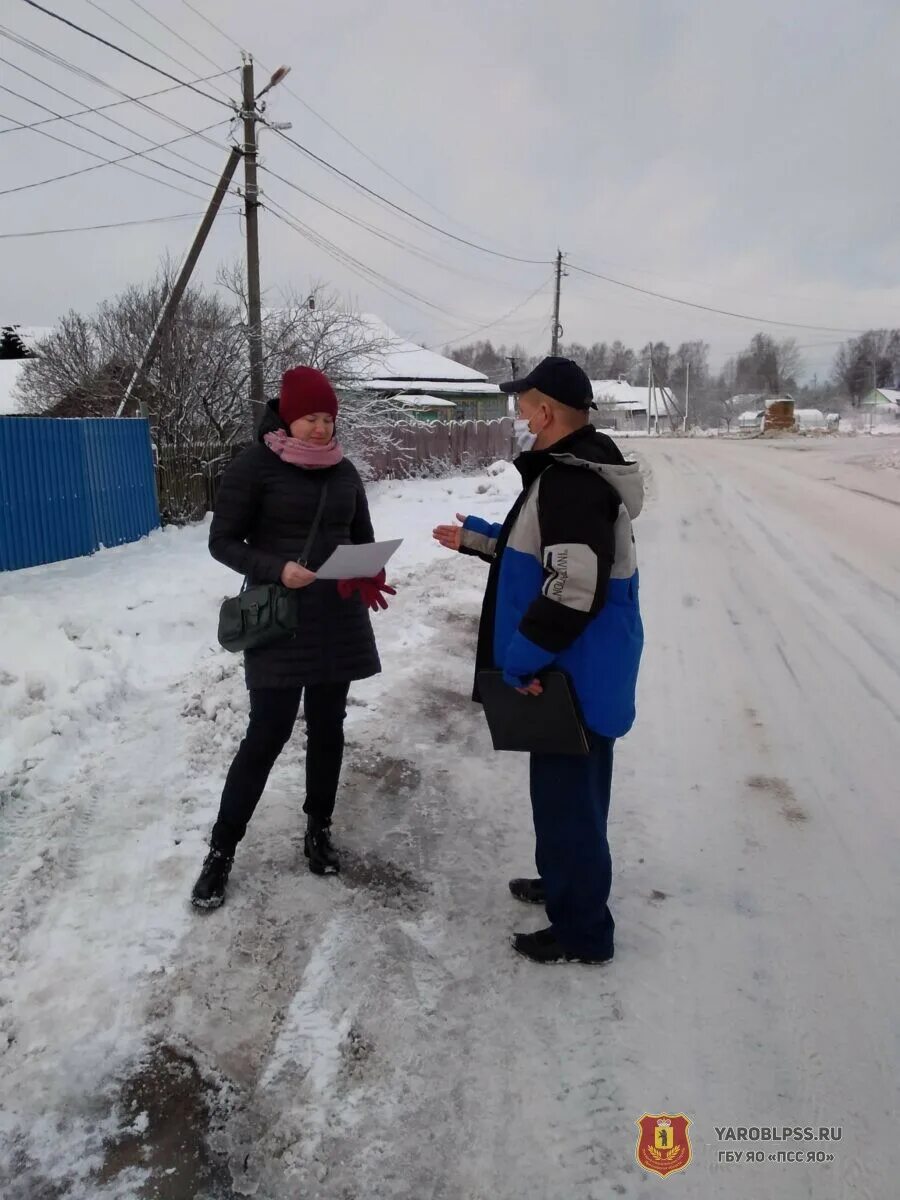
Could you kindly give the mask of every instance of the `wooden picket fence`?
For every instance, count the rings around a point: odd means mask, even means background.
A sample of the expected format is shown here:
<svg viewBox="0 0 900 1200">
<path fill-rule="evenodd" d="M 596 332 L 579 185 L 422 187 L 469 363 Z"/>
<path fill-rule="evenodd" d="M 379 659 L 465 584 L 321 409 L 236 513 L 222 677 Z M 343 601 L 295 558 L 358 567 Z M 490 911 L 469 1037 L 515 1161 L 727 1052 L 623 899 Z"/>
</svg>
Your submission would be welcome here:
<svg viewBox="0 0 900 1200">
<path fill-rule="evenodd" d="M 205 514 L 213 510 L 220 482 L 227 466 L 243 447 L 239 445 L 225 445 L 216 441 L 176 447 L 166 446 L 155 448 L 157 491 L 162 524 L 183 524 L 202 519 Z"/>
<path fill-rule="evenodd" d="M 508 418 L 496 421 L 438 422 L 412 422 L 395 425 L 381 445 L 364 450 L 355 457 L 365 459 L 368 476 L 373 479 L 421 477 L 452 470 L 473 470 L 499 460 L 511 460 L 514 452 L 513 422 Z M 164 524 L 183 524 L 201 519 L 213 509 L 220 482 L 226 468 L 244 446 L 207 442 L 178 447 L 154 447 L 160 515 Z"/>
<path fill-rule="evenodd" d="M 417 477 L 435 473 L 436 468 L 470 470 L 485 466 L 495 461 L 512 459 L 514 450 L 513 421 L 505 418 L 497 421 L 437 422 L 420 422 L 398 425 L 391 431 L 391 445 L 372 449 L 365 455 L 372 477 L 376 479 Z"/>
</svg>

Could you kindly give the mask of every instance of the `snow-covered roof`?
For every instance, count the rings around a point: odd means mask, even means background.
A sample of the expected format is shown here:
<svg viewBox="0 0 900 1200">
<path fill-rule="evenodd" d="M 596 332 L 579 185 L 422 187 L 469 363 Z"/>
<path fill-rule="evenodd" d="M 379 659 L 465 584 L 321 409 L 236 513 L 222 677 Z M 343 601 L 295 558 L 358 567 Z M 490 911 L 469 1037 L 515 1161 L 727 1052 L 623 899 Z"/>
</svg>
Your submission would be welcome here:
<svg viewBox="0 0 900 1200">
<path fill-rule="evenodd" d="M 16 414 L 19 410 L 19 405 L 13 395 L 14 389 L 24 364 L 30 360 L 26 359 L 0 359 L 0 416 Z"/>
<path fill-rule="evenodd" d="M 882 397 L 893 406 L 900 406 L 900 390 L 890 389 L 882 387 L 877 389 L 877 394 Z"/>
<path fill-rule="evenodd" d="M 748 410 L 741 413 L 738 418 L 739 422 L 745 422 L 747 423 L 759 421 L 764 415 L 763 410 Z"/>
<path fill-rule="evenodd" d="M 648 388 L 644 386 L 634 386 L 623 380 L 592 380 L 591 384 L 594 400 L 599 403 L 612 404 L 618 411 L 634 413 L 639 412 L 647 413 L 648 404 Z M 663 417 L 667 416 L 666 400 L 674 412 L 676 407 L 675 399 L 670 388 L 658 386 L 654 389 L 651 413 Z"/>
<path fill-rule="evenodd" d="M 400 394 L 391 398 L 402 406 L 413 408 L 456 408 L 456 404 L 451 400 L 426 394 L 409 395 L 405 394 Z"/>
<path fill-rule="evenodd" d="M 354 385 L 357 389 L 368 391 L 395 392 L 400 388 L 409 395 L 440 393 L 447 395 L 476 395 L 481 396 L 491 394 L 501 395 L 498 385 L 487 382 L 471 381 L 447 381 L 440 379 L 417 379 L 407 381 L 395 378 L 376 378 L 362 380 Z"/>
<path fill-rule="evenodd" d="M 462 382 L 479 383 L 483 385 L 481 390 L 494 391 L 497 387 L 488 384 L 486 375 L 435 352 L 402 338 L 378 317 L 372 314 L 363 314 L 361 318 L 369 328 L 372 337 L 387 342 L 386 349 L 381 353 L 366 356 L 354 365 L 354 371 L 363 381 L 427 381 L 431 386 L 435 383 Z"/>
</svg>

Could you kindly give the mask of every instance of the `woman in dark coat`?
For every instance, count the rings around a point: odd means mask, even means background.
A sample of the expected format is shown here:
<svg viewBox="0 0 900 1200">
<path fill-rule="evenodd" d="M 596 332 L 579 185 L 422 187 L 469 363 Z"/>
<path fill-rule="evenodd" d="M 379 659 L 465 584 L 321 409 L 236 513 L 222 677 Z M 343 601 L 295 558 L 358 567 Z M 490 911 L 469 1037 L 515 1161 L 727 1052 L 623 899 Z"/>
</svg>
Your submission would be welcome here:
<svg viewBox="0 0 900 1200">
<path fill-rule="evenodd" d="M 248 584 L 277 583 L 299 591 L 299 629 L 287 639 L 245 652 L 245 674 L 251 702 L 248 731 L 228 772 L 208 854 L 191 896 L 195 907 L 214 908 L 222 904 L 234 854 L 265 787 L 271 769 L 292 733 L 302 700 L 307 728 L 305 852 L 313 873 L 336 872 L 341 864 L 329 835 L 344 750 L 343 726 L 350 683 L 381 671 L 368 609 L 386 608 L 384 578 L 337 583 L 316 580 L 315 572 L 339 545 L 373 542 L 374 538 L 363 482 L 334 436 L 339 400 L 326 376 L 310 367 L 297 367 L 284 374 L 279 401 L 270 401 L 260 427 L 258 442 L 244 450 L 227 469 L 218 495 L 209 537 L 210 554 L 247 578 Z M 323 487 L 328 488 L 318 527 L 307 555 L 309 570 L 298 562 L 315 524 Z"/>
</svg>

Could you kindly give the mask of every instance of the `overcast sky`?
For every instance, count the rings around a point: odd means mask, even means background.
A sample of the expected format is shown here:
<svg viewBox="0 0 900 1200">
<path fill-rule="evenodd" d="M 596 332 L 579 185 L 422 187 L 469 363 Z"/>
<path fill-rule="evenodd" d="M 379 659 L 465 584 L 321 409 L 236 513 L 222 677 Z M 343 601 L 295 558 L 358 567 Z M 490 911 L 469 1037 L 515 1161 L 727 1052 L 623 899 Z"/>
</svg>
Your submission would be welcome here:
<svg viewBox="0 0 900 1200">
<path fill-rule="evenodd" d="M 318 5 L 285 0 L 190 0 L 265 65 L 291 64 L 291 78 L 270 95 L 269 118 L 293 123 L 291 137 L 399 205 L 461 237 L 522 258 L 550 260 L 559 245 L 573 263 L 645 288 L 760 317 L 849 330 L 900 324 L 898 176 L 895 87 L 900 5 L 890 0 L 581 0 L 332 0 Z M 270 131 L 262 134 L 263 163 L 273 171 L 418 250 L 416 255 L 358 228 L 265 173 L 260 178 L 271 200 L 386 279 L 387 293 L 266 212 L 261 215 L 263 286 L 269 299 L 320 278 L 414 339 L 438 346 L 491 324 L 480 336 L 549 350 L 550 266 L 517 263 L 467 248 L 395 215 L 334 177 Z M 49 326 L 67 308 L 85 309 L 150 274 L 162 253 L 183 254 L 196 220 L 0 242 L 0 322 Z M 791 329 L 717 316 L 637 294 L 572 271 L 562 285 L 565 340 L 708 340 L 715 365 L 760 330 L 799 339 L 809 374 L 826 374 L 842 332 Z M 195 193 L 192 197 L 110 165 L 70 179 L 0 197 L 0 234 L 198 212 L 208 188 L 137 158 L 127 164 Z M 171 31 L 150 19 L 133 0 L 41 0 L 47 6 L 181 78 L 204 76 L 239 63 L 239 51 L 180 0 L 141 0 Z M 15 0 L 3 0 L 1 25 L 132 96 L 167 87 L 169 81 Z M 37 55 L 0 32 L 0 84 L 61 114 L 115 101 L 111 91 Z M 222 149 L 195 138 L 172 147 L 194 164 L 160 153 L 157 158 L 211 185 L 226 156 L 228 110 L 182 90 L 147 102 L 194 129 L 225 121 L 209 135 Z M 98 160 L 31 130 L 0 134 L 0 191 L 79 169 Z M 212 282 L 218 265 L 243 254 L 239 217 L 221 216 L 198 272 Z M 108 113 L 158 144 L 182 131 L 131 104 Z M 107 158 L 127 153 L 62 121 L 41 128 Z M 3 89 L 0 110 L 8 124 L 41 120 L 50 114 Z M 96 116 L 78 119 L 131 148 L 150 144 Z M 298 96 L 391 175 L 385 174 L 321 122 Z M 180 61 L 178 65 L 111 18 L 108 13 Z M 219 86 L 237 96 L 237 73 L 203 89 Z"/>
</svg>

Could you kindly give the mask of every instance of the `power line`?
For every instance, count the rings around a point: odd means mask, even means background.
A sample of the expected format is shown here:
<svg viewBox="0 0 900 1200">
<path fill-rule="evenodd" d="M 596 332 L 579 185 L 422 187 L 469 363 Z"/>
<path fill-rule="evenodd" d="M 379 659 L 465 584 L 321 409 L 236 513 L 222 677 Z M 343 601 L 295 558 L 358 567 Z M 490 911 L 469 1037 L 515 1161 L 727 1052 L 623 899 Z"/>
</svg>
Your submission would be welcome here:
<svg viewBox="0 0 900 1200">
<path fill-rule="evenodd" d="M 54 119 L 62 120 L 108 144 L 131 151 L 134 147 L 96 131 L 89 126 L 82 124 L 73 117 L 58 113 L 44 104 L 15 91 L 4 85 L 0 85 L 4 91 L 53 115 Z M 29 72 L 12 64 L 13 68 L 39 84 L 75 103 L 81 103 L 77 98 L 47 83 Z M 132 135 L 152 144 L 152 139 L 114 118 L 104 115 L 103 119 L 121 128 Z M 168 153 L 197 169 L 205 171 L 215 176 L 215 171 L 172 149 Z M 206 182 L 157 160 L 148 158 L 149 161 L 165 169 L 187 177 L 206 186 Z M 80 146 L 63 141 L 62 143 L 85 153 L 93 153 Z M 50 138 L 55 136 L 42 128 L 35 131 Z"/>
<path fill-rule="evenodd" d="M 185 81 L 135 55 L 114 43 L 88 30 L 57 13 L 44 7 L 35 0 L 21 0 L 27 5 L 60 22 L 91 39 L 190 90 L 210 101 L 230 108 L 234 107 L 229 102 L 222 100 L 196 87 L 191 83 Z"/>
<path fill-rule="evenodd" d="M 340 208 L 327 202 L 289 179 L 285 178 L 266 166 L 260 166 L 262 171 L 332 213 L 341 217 L 357 227 L 366 231 L 393 246 L 406 252 L 423 261 L 454 274 L 491 286 L 508 287 L 507 281 L 499 281 L 472 274 L 431 255 L 427 251 Z"/>
<path fill-rule="evenodd" d="M 65 140 L 45 129 L 39 129 L 35 132 L 67 148 L 72 149 L 98 160 L 102 164 L 111 165 L 113 161 L 98 153 Z M 140 170 L 120 163 L 121 169 L 127 171 L 140 177 L 177 191 L 196 199 L 204 198 L 176 185 Z M 154 163 L 190 180 L 203 184 L 205 182 L 174 167 L 170 167 L 151 159 Z M 46 108 L 1 85 L 0 90 L 6 91 L 18 98 L 25 99 L 41 108 Z M 126 149 L 131 149 L 121 143 L 115 143 Z M 4 119 L 9 119 L 7 115 L 0 113 Z"/>
<path fill-rule="evenodd" d="M 141 98 L 133 96 L 101 78 L 67 60 L 54 52 L 49 51 L 29 40 L 20 36 L 0 25 L 0 33 L 27 51 L 90 82 L 131 102 L 137 103 L 141 109 L 172 126 L 187 132 L 192 132 L 189 126 L 175 118 L 143 102 Z M 222 149 L 218 144 L 200 134 L 202 139 L 218 150 Z"/>
<path fill-rule="evenodd" d="M 123 99 L 98 106 L 86 107 L 62 117 L 53 117 L 35 122 L 19 124 L 14 124 L 5 129 L 0 129 L 0 136 L 8 133 L 31 130 L 61 120 L 69 120 L 75 117 L 93 114 L 102 114 L 108 109 L 122 107 L 133 102 L 138 102 L 180 90 L 180 84 L 144 94 L 138 97 Z M 9 60 L 0 56 L 0 63 L 13 68 L 25 74 L 30 74 Z M 231 72 L 225 71 L 206 78 L 200 82 L 206 82 Z"/>
<path fill-rule="evenodd" d="M 858 329 L 849 329 L 791 322 L 756 316 L 723 309 L 660 293 L 631 284 L 567 262 L 569 268 L 580 273 L 629 290 L 658 299 L 703 311 L 760 324 L 767 324 L 810 331 L 849 334 L 858 334 L 865 331 Z"/>
<path fill-rule="evenodd" d="M 413 301 L 412 308 L 422 305 L 447 317 L 455 324 L 467 324 L 469 320 L 431 301 L 364 263 L 298 219 L 281 205 L 269 198 L 268 203 L 261 205 L 279 220 L 321 249 L 328 255 L 393 299 L 406 303 Z"/>
<path fill-rule="evenodd" d="M 90 225 L 60 228 L 0 233 L 0 239 L 22 239 L 63 234 L 88 232 L 165 223 L 198 217 L 204 214 L 200 211 L 152 218 L 130 220 Z M 224 210 L 233 213 L 239 213 L 239 209 Z"/>
<path fill-rule="evenodd" d="M 469 228 L 391 172 L 346 135 L 292 88 L 288 83 L 282 83 L 282 89 L 291 96 L 328 129 L 347 145 L 384 175 L 435 212 L 453 222 L 463 229 Z M 188 0 L 181 2 L 233 47 L 245 54 L 247 49 L 239 43 Z M 216 65 L 214 60 L 203 54 L 203 59 Z M 265 71 L 270 69 L 261 60 L 257 60 Z M 136 4 L 138 0 L 131 0 Z"/>
<path fill-rule="evenodd" d="M 202 50 L 153 13 L 138 0 L 131 0 L 132 4 L 139 9 L 178 40 L 192 50 L 206 62 L 221 69 L 221 65 L 211 58 Z"/>
<path fill-rule="evenodd" d="M 523 308 L 543 290 L 551 280 L 546 278 L 537 289 L 503 315 L 495 320 L 448 342 L 443 343 L 444 347 L 455 345 L 505 322 L 515 313 Z"/>
<path fill-rule="evenodd" d="M 79 176 L 102 168 L 108 165 L 116 165 L 135 157 L 142 157 L 144 152 L 136 151 L 117 159 L 105 160 L 91 166 L 45 179 L 0 190 L 0 196 L 12 194 Z M 152 150 L 159 150 L 221 126 L 224 122 L 219 122 L 199 131 L 193 131 L 172 140 L 151 147 Z M 154 180 L 166 186 L 175 186 L 167 184 L 160 180 Z M 205 187 L 205 181 L 200 181 Z"/>
<path fill-rule="evenodd" d="M 393 202 L 341 170 L 282 131 L 271 127 L 276 134 L 322 166 L 367 194 L 421 225 L 456 242 L 490 255 L 511 261 L 533 265 L 552 265 L 551 260 L 525 258 L 498 251 L 463 238 L 428 221 L 414 213 Z"/>
<path fill-rule="evenodd" d="M 84 0 L 93 8 L 108 18 L 166 58 L 184 70 L 196 75 L 193 68 L 164 49 L 93 0 Z M 171 33 L 175 33 L 171 28 L 157 18 L 135 0 L 131 0 L 144 12 Z M 228 95 L 216 85 L 215 90 L 230 102 Z M 193 83 L 202 82 L 194 78 Z"/>
</svg>

